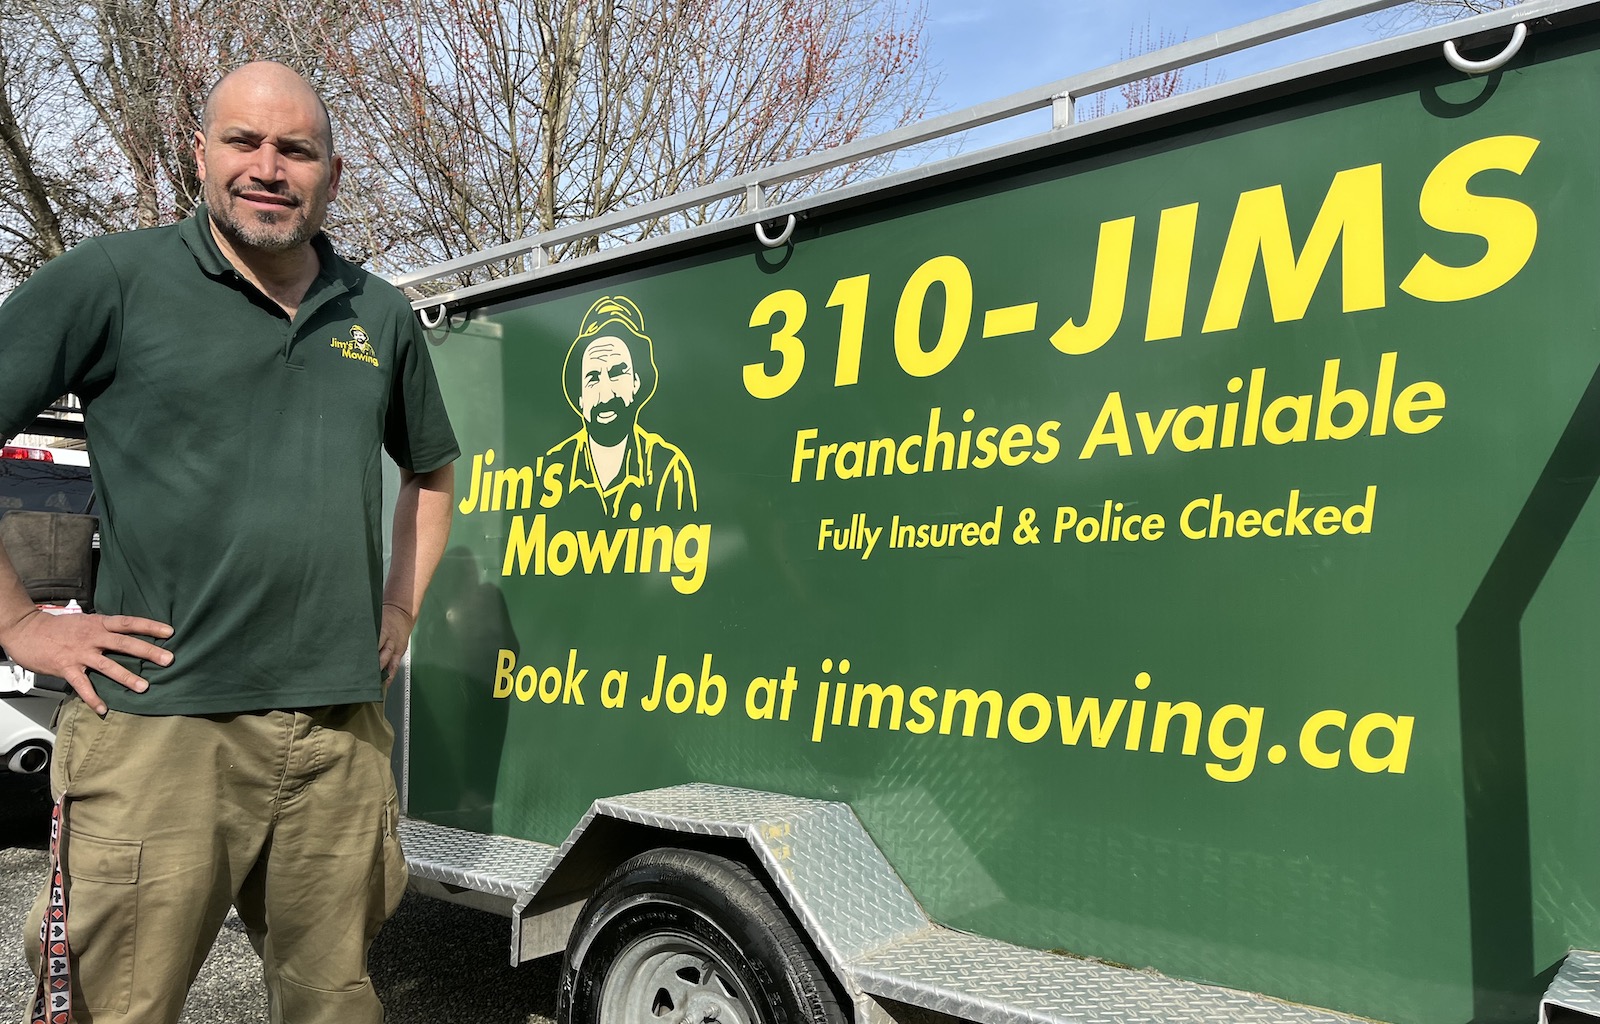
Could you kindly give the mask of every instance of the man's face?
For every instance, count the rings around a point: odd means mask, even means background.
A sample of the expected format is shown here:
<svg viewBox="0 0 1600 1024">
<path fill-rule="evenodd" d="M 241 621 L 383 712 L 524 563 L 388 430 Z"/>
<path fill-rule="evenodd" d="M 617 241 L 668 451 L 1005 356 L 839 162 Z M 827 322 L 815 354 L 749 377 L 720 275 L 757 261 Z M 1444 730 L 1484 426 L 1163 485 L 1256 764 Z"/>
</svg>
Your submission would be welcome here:
<svg viewBox="0 0 1600 1024">
<path fill-rule="evenodd" d="M 321 229 L 329 203 L 336 195 L 343 162 L 333 153 L 321 106 L 307 85 L 285 69 L 248 67 L 225 80 L 213 94 L 208 127 L 196 135 L 196 160 L 211 218 L 234 246 L 282 253 L 303 245 Z"/>
<path fill-rule="evenodd" d="M 591 438 L 603 446 L 611 446 L 621 441 L 631 432 L 636 413 L 633 405 L 639 386 L 639 378 L 633 367 L 630 350 L 624 342 L 614 337 L 602 337 L 590 342 L 584 352 L 581 368 L 580 410 Z"/>
</svg>

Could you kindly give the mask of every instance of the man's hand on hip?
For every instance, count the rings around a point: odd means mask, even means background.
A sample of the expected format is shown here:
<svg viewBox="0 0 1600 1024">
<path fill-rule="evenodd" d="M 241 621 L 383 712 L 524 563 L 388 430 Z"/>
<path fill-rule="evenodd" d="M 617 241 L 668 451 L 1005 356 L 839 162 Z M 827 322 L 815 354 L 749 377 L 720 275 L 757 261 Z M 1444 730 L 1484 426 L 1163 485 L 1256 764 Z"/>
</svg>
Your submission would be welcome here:
<svg viewBox="0 0 1600 1024">
<path fill-rule="evenodd" d="M 55 615 L 36 610 L 18 619 L 0 640 L 8 656 L 19 665 L 39 675 L 62 677 L 98 715 L 106 713 L 106 706 L 91 684 L 87 673 L 92 670 L 137 693 L 147 690 L 149 682 L 107 656 L 112 653 L 123 654 L 164 667 L 172 663 L 172 653 L 140 637 L 166 639 L 174 635 L 171 625 L 136 616 L 87 614 Z"/>
</svg>

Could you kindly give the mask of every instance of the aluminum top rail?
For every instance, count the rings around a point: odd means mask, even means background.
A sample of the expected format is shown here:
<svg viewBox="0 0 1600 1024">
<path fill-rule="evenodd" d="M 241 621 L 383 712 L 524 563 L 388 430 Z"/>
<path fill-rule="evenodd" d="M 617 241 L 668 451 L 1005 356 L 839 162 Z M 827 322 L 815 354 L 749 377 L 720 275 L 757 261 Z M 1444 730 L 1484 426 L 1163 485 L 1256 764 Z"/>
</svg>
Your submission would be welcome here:
<svg viewBox="0 0 1600 1024">
<path fill-rule="evenodd" d="M 428 324 L 471 299 L 547 275 L 737 227 L 756 226 L 813 207 L 1082 135 L 1091 134 L 1217 98 L 1253 92 L 1340 67 L 1429 45 L 1442 45 L 1445 58 L 1465 74 L 1483 73 L 1498 66 L 1494 59 L 1470 61 L 1460 57 L 1454 42 L 1592 4 L 1598 0 L 1537 0 L 1361 46 L 1078 123 L 1072 119 L 1075 99 L 1403 4 L 1406 0 L 1320 0 L 1288 11 L 870 137 L 585 221 L 523 238 L 390 278 L 397 287 L 412 288 L 513 259 L 530 258 L 533 270 L 414 299 Z M 862 181 L 843 184 L 769 207 L 765 195 L 773 186 L 1048 108 L 1053 112 L 1051 128 L 1016 141 Z M 552 264 L 551 249 L 743 195 L 743 210 L 719 220 L 618 243 L 578 258 Z M 1509 58 L 1527 32 L 1520 27 L 1500 54 Z"/>
</svg>

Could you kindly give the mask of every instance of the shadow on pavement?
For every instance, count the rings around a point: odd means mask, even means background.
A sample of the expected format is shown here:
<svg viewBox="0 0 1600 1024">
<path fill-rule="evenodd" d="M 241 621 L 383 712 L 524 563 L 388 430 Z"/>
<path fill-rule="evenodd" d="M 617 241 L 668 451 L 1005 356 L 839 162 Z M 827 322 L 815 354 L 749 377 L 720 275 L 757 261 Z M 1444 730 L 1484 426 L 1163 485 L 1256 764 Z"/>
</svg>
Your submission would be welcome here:
<svg viewBox="0 0 1600 1024">
<path fill-rule="evenodd" d="M 369 970 L 386 1010 L 386 1024 L 434 1024 L 440 1020 L 523 1024 L 530 1017 L 553 1018 L 560 961 L 558 956 L 533 961 L 514 968 L 509 965 L 510 922 L 508 918 L 408 893 L 395 917 L 381 930 L 369 956 Z"/>
</svg>

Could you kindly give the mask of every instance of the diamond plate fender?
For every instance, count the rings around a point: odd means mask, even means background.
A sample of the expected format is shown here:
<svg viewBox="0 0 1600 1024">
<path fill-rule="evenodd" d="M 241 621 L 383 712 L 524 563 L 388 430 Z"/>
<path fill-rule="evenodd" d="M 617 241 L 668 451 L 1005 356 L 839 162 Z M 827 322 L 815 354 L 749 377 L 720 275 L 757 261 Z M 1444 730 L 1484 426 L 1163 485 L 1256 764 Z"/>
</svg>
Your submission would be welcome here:
<svg viewBox="0 0 1600 1024">
<path fill-rule="evenodd" d="M 1567 1009 L 1600 1018 L 1600 952 L 1576 950 L 1570 951 L 1541 1002 L 1539 1024 L 1550 1024 L 1552 1009 Z"/>
<path fill-rule="evenodd" d="M 870 950 L 929 930 L 932 924 L 847 805 L 706 784 L 691 784 L 595 801 L 556 853 L 540 880 L 559 892 L 572 888 L 558 877 L 576 849 L 610 823 L 624 823 L 672 834 L 705 836 L 743 841 L 751 851 L 837 978 L 844 982 L 862 1020 L 877 1013 L 849 970 L 850 964 Z M 519 916 L 546 894 L 530 891 L 515 909 Z M 593 874 L 586 864 L 571 873 L 587 878 Z"/>
</svg>

